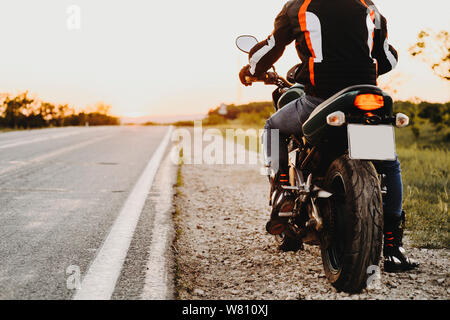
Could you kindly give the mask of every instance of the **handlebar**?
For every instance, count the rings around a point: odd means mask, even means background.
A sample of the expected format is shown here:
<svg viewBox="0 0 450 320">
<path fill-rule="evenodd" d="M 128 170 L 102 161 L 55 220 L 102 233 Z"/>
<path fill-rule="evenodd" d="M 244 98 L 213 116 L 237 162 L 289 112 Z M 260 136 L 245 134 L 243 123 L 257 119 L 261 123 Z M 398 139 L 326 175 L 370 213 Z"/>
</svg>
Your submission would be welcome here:
<svg viewBox="0 0 450 320">
<path fill-rule="evenodd" d="M 264 84 L 269 85 L 276 85 L 280 87 L 284 87 L 287 86 L 289 87 L 293 85 L 288 82 L 288 81 L 281 77 L 275 72 L 266 72 L 260 77 L 254 77 L 246 76 L 245 79 L 248 83 L 259 82 L 264 82 Z"/>
<path fill-rule="evenodd" d="M 260 77 L 255 77 L 247 76 L 246 75 L 245 80 L 250 83 L 257 82 L 263 82 L 266 84 L 275 84 L 273 83 L 277 80 L 278 76 L 276 73 L 272 72 L 266 72 Z"/>
<path fill-rule="evenodd" d="M 256 77 L 254 77 L 246 76 L 245 79 L 246 82 L 250 83 L 262 81 L 263 80 L 260 80 Z"/>
</svg>

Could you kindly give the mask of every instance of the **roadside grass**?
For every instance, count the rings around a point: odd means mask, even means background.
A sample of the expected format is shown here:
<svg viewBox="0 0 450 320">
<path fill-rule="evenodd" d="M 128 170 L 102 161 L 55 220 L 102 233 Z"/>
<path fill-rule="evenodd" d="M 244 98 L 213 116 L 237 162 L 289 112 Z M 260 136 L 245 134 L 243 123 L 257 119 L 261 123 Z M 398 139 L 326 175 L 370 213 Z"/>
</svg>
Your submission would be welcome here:
<svg viewBox="0 0 450 320">
<path fill-rule="evenodd" d="M 430 125 L 425 124 L 420 127 L 420 136 L 416 138 L 410 128 L 396 129 L 396 138 L 397 150 L 401 164 L 404 188 L 404 209 L 407 213 L 406 230 L 414 246 L 424 248 L 450 248 L 449 228 L 450 216 L 448 211 L 449 197 L 449 181 L 448 176 L 450 169 L 449 143 L 443 140 L 441 135 Z M 257 148 L 249 148 L 249 135 L 244 139 L 235 139 L 236 143 L 244 144 L 247 149 L 259 152 L 260 146 L 259 130 L 264 127 L 260 125 L 247 125 L 237 121 L 230 121 L 226 124 L 211 126 L 218 129 L 226 139 L 226 129 L 241 129 L 245 132 L 256 132 Z"/>
<path fill-rule="evenodd" d="M 396 143 L 398 147 L 407 148 L 432 149 L 430 150 L 443 149 L 449 149 L 450 145 L 450 141 L 446 141 L 444 138 L 447 130 L 442 130 L 438 132 L 430 123 L 424 123 L 419 126 L 414 127 L 419 128 L 420 133 L 417 138 L 413 133 L 412 127 L 408 127 L 400 129 L 396 128 Z"/>
<path fill-rule="evenodd" d="M 177 177 L 177 181 L 176 188 L 177 186 L 177 192 L 181 192 L 178 189 L 182 186 L 184 185 L 183 178 L 181 173 L 181 169 L 183 164 L 183 149 L 180 149 L 178 161 Z"/>
<path fill-rule="evenodd" d="M 449 198 L 448 194 L 449 188 L 449 181 L 448 177 L 450 162 L 449 151 L 445 149 L 420 149 L 416 147 L 407 148 L 399 147 L 397 149 L 401 163 L 404 188 L 404 209 L 407 213 L 406 228 L 410 233 L 409 235 L 415 245 L 419 247 L 432 248 L 450 248 L 449 227 L 449 215 L 448 208 Z"/>
<path fill-rule="evenodd" d="M 420 128 L 420 137 L 415 137 L 411 128 L 396 129 L 396 138 L 397 150 L 401 164 L 404 189 L 404 209 L 407 213 L 406 228 L 409 232 L 409 236 L 415 246 L 426 248 L 450 248 L 449 228 L 450 216 L 448 211 L 449 195 L 449 178 L 450 164 L 449 143 L 441 138 L 444 136 L 428 124 L 422 124 Z"/>
<path fill-rule="evenodd" d="M 174 251 L 175 258 L 174 271 L 175 295 L 175 299 L 180 300 L 179 294 L 180 290 L 185 286 L 182 282 L 181 275 L 181 268 L 180 263 L 177 258 L 178 252 L 177 244 L 182 232 L 181 228 L 179 227 L 180 209 L 176 205 L 173 214 L 173 218 L 175 225 L 175 236 L 172 247 Z M 182 173 L 183 159 L 183 149 L 180 149 L 178 161 L 177 176 L 175 188 L 175 197 L 179 197 L 183 194 L 180 189 L 184 184 Z"/>
</svg>

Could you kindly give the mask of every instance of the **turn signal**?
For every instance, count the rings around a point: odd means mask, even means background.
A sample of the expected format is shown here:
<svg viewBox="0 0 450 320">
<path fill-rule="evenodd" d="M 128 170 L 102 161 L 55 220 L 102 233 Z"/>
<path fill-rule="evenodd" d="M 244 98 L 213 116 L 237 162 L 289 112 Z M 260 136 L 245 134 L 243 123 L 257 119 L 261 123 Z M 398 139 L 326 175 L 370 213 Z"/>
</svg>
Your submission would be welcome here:
<svg viewBox="0 0 450 320">
<path fill-rule="evenodd" d="M 328 115 L 326 119 L 327 119 L 327 123 L 331 126 L 342 126 L 346 121 L 345 114 L 339 110 Z"/>
<path fill-rule="evenodd" d="M 384 105 L 384 100 L 383 96 L 372 94 L 362 94 L 357 96 L 355 100 L 354 105 L 360 109 L 365 111 L 369 111 L 379 109 L 383 107 Z"/>
<path fill-rule="evenodd" d="M 402 113 L 397 113 L 396 116 L 396 125 L 398 128 L 402 128 L 408 126 L 409 122 L 409 117 Z"/>
</svg>

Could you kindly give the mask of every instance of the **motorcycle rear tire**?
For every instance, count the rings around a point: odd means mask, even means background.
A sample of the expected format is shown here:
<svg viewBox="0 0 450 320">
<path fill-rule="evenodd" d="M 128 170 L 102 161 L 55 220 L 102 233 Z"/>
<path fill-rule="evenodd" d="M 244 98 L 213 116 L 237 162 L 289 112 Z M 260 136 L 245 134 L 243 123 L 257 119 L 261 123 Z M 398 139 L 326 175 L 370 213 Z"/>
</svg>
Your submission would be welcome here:
<svg viewBox="0 0 450 320">
<path fill-rule="evenodd" d="M 381 188 L 376 170 L 370 161 L 354 160 L 350 159 L 348 155 L 343 155 L 334 161 L 328 169 L 325 179 L 325 187 L 334 194 L 329 200 L 328 212 L 324 212 L 324 232 L 328 232 L 327 240 L 321 244 L 321 252 L 325 274 L 329 281 L 337 290 L 352 293 L 361 292 L 367 285 L 367 280 L 371 273 L 369 267 L 378 265 L 381 256 L 383 221 Z"/>
</svg>

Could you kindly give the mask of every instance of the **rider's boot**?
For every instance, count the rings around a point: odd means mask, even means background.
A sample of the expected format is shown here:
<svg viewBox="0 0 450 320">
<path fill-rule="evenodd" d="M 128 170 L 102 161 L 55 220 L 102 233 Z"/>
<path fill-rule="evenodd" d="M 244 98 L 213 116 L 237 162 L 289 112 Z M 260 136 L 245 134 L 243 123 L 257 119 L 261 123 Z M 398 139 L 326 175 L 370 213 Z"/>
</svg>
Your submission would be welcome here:
<svg viewBox="0 0 450 320">
<path fill-rule="evenodd" d="M 272 206 L 271 219 L 267 222 L 266 227 L 267 232 L 275 235 L 280 234 L 284 231 L 286 223 L 286 218 L 279 218 L 279 213 L 286 213 L 290 212 L 294 209 L 295 199 L 292 193 L 292 191 L 283 189 L 283 186 L 289 186 L 289 181 L 288 174 L 283 172 L 279 172 L 271 181 L 270 204 Z"/>
<path fill-rule="evenodd" d="M 389 219 L 385 219 L 384 236 L 384 246 L 383 251 L 384 259 L 384 270 L 387 272 L 402 272 L 412 270 L 418 267 L 419 263 L 411 259 L 406 256 L 404 248 L 402 247 L 403 233 L 405 221 L 405 213 L 403 210 L 400 221 L 389 221 Z"/>
</svg>

